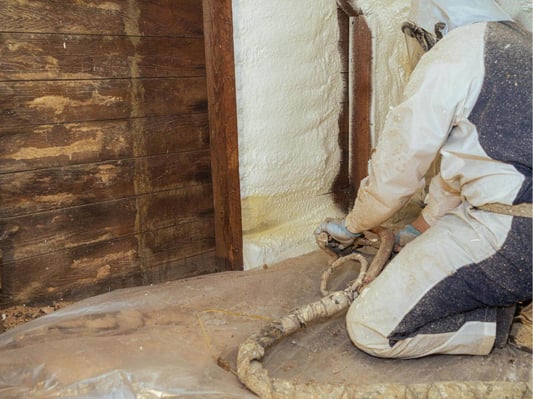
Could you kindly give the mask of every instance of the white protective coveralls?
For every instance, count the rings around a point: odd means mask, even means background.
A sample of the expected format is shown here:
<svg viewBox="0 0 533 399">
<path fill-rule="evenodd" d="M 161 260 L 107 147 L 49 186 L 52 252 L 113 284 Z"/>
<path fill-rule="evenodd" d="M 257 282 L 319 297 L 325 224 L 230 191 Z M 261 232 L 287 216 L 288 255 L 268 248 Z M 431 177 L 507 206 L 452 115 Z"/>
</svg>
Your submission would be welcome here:
<svg viewBox="0 0 533 399">
<path fill-rule="evenodd" d="M 436 22 L 445 22 L 448 32 L 418 63 L 406 88 L 402 102 L 389 113 L 378 144 L 369 164 L 369 176 L 362 181 L 353 209 L 346 218 L 345 224 L 349 231 L 357 233 L 380 225 L 401 208 L 424 184 L 424 177 L 436 157 L 441 157 L 440 173 L 431 182 L 423 217 L 431 227 L 426 232 L 404 247 L 379 276 L 352 304 L 347 315 L 347 329 L 354 344 L 365 352 L 382 357 L 412 358 L 435 354 L 488 354 L 494 345 L 496 330 L 496 317 L 498 308 L 531 299 L 531 219 L 486 212 L 474 207 L 491 203 L 514 204 L 531 202 L 532 131 L 531 72 L 531 34 L 523 30 L 492 0 L 412 0 L 411 20 L 431 33 Z"/>
</svg>

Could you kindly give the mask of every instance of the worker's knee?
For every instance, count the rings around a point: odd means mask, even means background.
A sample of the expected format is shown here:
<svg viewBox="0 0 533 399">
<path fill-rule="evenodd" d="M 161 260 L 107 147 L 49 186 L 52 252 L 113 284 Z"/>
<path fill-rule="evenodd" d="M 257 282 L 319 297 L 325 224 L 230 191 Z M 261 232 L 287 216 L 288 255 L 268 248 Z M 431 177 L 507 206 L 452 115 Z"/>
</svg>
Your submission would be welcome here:
<svg viewBox="0 0 533 399">
<path fill-rule="evenodd" d="M 349 308 L 346 318 L 346 322 L 347 330 L 351 340 L 356 347 L 365 352 L 371 355 L 379 357 L 388 358 L 396 357 L 394 352 L 384 331 L 380 327 L 380 323 L 377 316 L 373 314 L 371 309 L 365 307 L 364 303 L 358 303 L 356 300 Z"/>
</svg>

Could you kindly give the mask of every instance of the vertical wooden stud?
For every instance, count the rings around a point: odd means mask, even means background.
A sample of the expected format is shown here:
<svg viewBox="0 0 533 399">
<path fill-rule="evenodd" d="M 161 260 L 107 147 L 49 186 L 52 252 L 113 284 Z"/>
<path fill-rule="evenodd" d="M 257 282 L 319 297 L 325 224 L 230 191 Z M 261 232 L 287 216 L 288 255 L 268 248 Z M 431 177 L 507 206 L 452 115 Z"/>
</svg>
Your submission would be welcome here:
<svg viewBox="0 0 533 399">
<path fill-rule="evenodd" d="M 372 38 L 371 33 L 362 11 L 347 0 L 337 0 L 339 23 L 341 37 L 339 43 L 342 61 L 348 59 L 349 67 L 344 67 L 342 71 L 345 88 L 341 114 L 339 116 L 339 144 L 341 148 L 341 167 L 333 188 L 335 201 L 344 211 L 349 211 L 355 199 L 361 180 L 368 174 L 368 163 L 371 152 L 371 121 L 372 89 Z M 348 173 L 348 184 L 346 184 L 346 177 Z"/>
<path fill-rule="evenodd" d="M 242 228 L 238 149 L 238 137 L 236 107 L 234 52 L 233 45 L 232 4 L 231 0 L 203 0 L 204 28 L 204 35 L 206 55 L 207 88 L 211 154 L 215 218 L 216 255 L 219 266 L 225 270 L 242 270 L 243 266 L 242 247 Z"/>
<path fill-rule="evenodd" d="M 370 158 L 371 150 L 371 122 L 372 84 L 372 39 L 371 32 L 363 15 L 359 15 L 352 18 L 352 26 L 351 37 L 353 60 L 353 70 L 350 75 L 353 80 L 352 89 L 352 96 L 353 100 L 351 105 L 352 115 L 351 127 L 352 137 L 352 152 L 351 183 L 354 188 L 354 193 L 357 193 L 361 180 L 368 175 L 368 162 Z"/>
</svg>

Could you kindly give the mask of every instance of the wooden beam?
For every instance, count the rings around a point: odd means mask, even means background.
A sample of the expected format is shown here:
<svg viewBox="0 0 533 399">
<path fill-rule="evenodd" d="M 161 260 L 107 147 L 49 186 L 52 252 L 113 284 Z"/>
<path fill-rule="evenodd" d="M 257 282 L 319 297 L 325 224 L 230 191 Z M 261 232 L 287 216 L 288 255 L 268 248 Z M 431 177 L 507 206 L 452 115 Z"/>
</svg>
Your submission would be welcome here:
<svg viewBox="0 0 533 399">
<path fill-rule="evenodd" d="M 342 212 L 348 213 L 353 205 L 354 189 L 351 183 L 350 176 L 350 159 L 351 155 L 350 150 L 350 114 L 349 89 L 351 81 L 349 73 L 350 69 L 350 30 L 351 18 L 339 4 L 337 10 L 337 14 L 339 29 L 339 37 L 338 48 L 341 59 L 341 75 L 343 86 L 341 108 L 338 121 L 339 130 L 338 137 L 338 144 L 340 151 L 340 163 L 337 175 L 332 186 L 333 200 Z"/>
<path fill-rule="evenodd" d="M 352 158 L 351 183 L 354 188 L 354 192 L 357 193 L 361 180 L 367 176 L 368 172 L 368 162 L 370 158 L 371 150 L 371 125 L 370 121 L 371 115 L 372 93 L 372 35 L 364 16 L 360 15 L 352 18 L 353 22 L 351 37 L 353 60 L 354 64 L 351 78 L 353 79 L 352 90 L 353 103 L 351 104 L 352 110 L 352 120 L 351 124 L 352 138 Z"/>
<path fill-rule="evenodd" d="M 232 16 L 232 0 L 203 0 L 204 26 L 204 34 L 206 53 L 207 90 L 211 148 L 215 221 L 216 255 L 219 266 L 227 270 L 242 270 L 243 266 L 242 247 L 242 229 L 238 150 L 238 134 L 237 125 L 233 39 Z"/>
<path fill-rule="evenodd" d="M 332 188 L 335 203 L 345 212 L 349 211 L 353 205 L 361 180 L 368 174 L 368 163 L 371 152 L 371 124 L 372 86 L 372 35 L 362 11 L 347 0 L 337 0 L 340 36 L 339 41 L 339 51 L 341 56 L 342 66 L 341 75 L 344 87 L 341 111 L 339 118 L 339 135 L 338 140 L 341 153 L 340 167 Z"/>
</svg>

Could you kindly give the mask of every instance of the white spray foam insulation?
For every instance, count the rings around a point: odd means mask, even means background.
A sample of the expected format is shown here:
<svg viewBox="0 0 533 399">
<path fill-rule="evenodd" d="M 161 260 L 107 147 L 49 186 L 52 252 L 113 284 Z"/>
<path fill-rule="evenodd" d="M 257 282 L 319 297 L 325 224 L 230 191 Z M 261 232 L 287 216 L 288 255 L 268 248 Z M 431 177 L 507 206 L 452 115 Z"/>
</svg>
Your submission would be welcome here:
<svg viewBox="0 0 533 399">
<path fill-rule="evenodd" d="M 334 204 L 330 191 L 339 166 L 340 156 L 337 139 L 342 88 L 340 56 L 338 49 L 338 36 L 337 8 L 335 0 L 292 1 L 272 0 L 264 2 L 244 0 L 233 0 L 233 8 L 239 147 L 243 229 L 243 250 L 245 269 L 250 269 L 316 250 L 313 234 L 315 228 L 326 216 L 343 216 Z M 372 125 L 373 143 L 378 140 L 387 112 L 401 100 L 402 91 L 410 72 L 400 27 L 408 12 L 409 0 L 351 0 L 354 6 L 362 10 L 373 35 L 373 82 Z M 531 6 L 526 0 L 501 0 L 503 7 L 520 21 L 530 22 Z"/>
<path fill-rule="evenodd" d="M 264 2 L 237 0 L 233 2 L 240 166 L 245 268 L 252 268 L 315 250 L 313 231 L 319 221 L 325 216 L 338 214 L 328 194 L 337 172 L 340 156 L 337 140 L 342 84 L 340 80 L 340 57 L 337 46 L 339 36 L 335 1 L 271 0 Z"/>
</svg>

